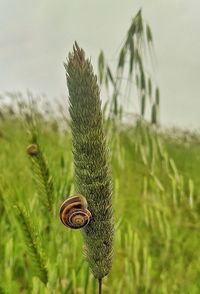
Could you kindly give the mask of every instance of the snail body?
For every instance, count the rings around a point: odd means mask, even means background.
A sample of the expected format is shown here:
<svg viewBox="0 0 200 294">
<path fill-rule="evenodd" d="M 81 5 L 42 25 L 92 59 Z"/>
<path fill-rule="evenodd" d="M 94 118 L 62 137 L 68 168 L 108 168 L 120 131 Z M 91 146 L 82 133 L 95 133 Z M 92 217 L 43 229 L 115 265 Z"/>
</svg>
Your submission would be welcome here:
<svg viewBox="0 0 200 294">
<path fill-rule="evenodd" d="M 60 219 L 61 221 L 64 225 L 73 229 L 78 229 L 82 228 L 87 225 L 90 221 L 92 217 L 91 213 L 90 212 L 87 208 L 88 207 L 86 199 L 82 195 L 78 194 L 78 195 L 73 196 L 66 199 L 61 206 L 60 211 Z"/>
</svg>

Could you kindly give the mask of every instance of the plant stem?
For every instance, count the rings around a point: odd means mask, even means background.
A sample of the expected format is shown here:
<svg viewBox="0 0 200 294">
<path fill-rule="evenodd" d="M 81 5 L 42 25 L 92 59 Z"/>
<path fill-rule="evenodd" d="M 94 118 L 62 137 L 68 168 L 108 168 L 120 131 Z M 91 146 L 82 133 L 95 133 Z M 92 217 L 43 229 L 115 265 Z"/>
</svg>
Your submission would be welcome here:
<svg viewBox="0 0 200 294">
<path fill-rule="evenodd" d="M 99 285 L 99 294 L 102 294 L 102 278 L 100 279 L 98 279 Z"/>
</svg>

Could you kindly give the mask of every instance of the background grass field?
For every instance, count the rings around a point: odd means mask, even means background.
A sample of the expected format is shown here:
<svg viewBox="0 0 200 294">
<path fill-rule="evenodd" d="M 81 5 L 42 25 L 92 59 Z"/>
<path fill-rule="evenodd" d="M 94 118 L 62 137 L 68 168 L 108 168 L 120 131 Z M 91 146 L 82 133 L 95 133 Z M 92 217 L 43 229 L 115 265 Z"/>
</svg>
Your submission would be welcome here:
<svg viewBox="0 0 200 294">
<path fill-rule="evenodd" d="M 200 235 L 200 200 L 199 196 L 200 188 L 199 170 L 200 166 L 200 150 L 198 134 L 184 131 L 172 130 L 164 131 L 158 128 L 152 127 L 140 119 L 134 126 L 123 126 L 117 129 L 111 129 L 105 121 L 105 125 L 109 143 L 111 156 L 113 180 L 113 200 L 116 231 L 115 236 L 113 265 L 112 272 L 103 280 L 103 287 L 104 293 L 200 293 L 199 271 L 200 265 L 199 239 Z M 73 168 L 70 131 L 67 125 L 67 121 L 44 117 L 40 114 L 37 118 L 38 141 L 43 155 L 47 161 L 47 166 L 52 177 L 54 188 L 53 213 L 49 213 L 42 201 L 46 198 L 37 188 L 38 183 L 33 165 L 26 151 L 27 146 L 30 142 L 30 137 L 28 133 L 30 118 L 26 115 L 2 106 L 0 122 L 0 237 L 0 293 L 96 293 L 97 285 L 83 259 L 82 249 L 83 244 L 80 232 L 68 229 L 62 225 L 59 219 L 59 207 L 65 197 L 74 193 L 73 176 Z M 32 241 L 37 243 L 38 252 L 34 255 L 31 247 L 27 218 L 20 215 L 16 206 L 25 205 L 31 227 L 30 231 L 36 236 Z M 46 286 L 43 278 L 47 273 L 47 280 Z M 61 125 L 66 125 L 65 129 L 61 129 Z M 37 258 L 42 256 L 42 262 Z"/>
</svg>

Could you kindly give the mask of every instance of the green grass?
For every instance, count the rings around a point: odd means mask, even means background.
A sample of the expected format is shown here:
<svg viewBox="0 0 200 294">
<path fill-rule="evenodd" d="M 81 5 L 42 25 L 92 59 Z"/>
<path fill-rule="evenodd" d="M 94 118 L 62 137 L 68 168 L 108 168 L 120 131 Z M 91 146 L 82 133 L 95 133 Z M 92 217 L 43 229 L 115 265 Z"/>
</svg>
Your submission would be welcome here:
<svg viewBox="0 0 200 294">
<path fill-rule="evenodd" d="M 113 267 L 111 273 L 103 280 L 103 293 L 200 293 L 200 254 L 199 250 L 200 238 L 200 180 L 199 176 L 200 162 L 200 148 L 198 136 L 193 136 L 186 144 L 183 138 L 177 139 L 165 134 L 158 135 L 148 126 L 138 124 L 137 127 L 126 129 L 117 134 L 119 145 L 115 144 L 111 145 L 113 182 L 114 194 L 113 199 L 116 228 L 114 247 Z M 83 259 L 82 249 L 83 241 L 80 232 L 68 229 L 62 225 L 59 219 L 59 207 L 65 197 L 65 191 L 71 189 L 71 195 L 75 192 L 74 187 L 71 183 L 73 176 L 73 171 L 70 132 L 61 132 L 40 120 L 38 128 L 41 149 L 48 163 L 48 167 L 53 178 L 55 191 L 55 195 L 52 215 L 40 202 L 42 195 L 38 195 L 37 184 L 31 161 L 26 152 L 26 148 L 29 143 L 29 139 L 26 128 L 22 120 L 6 115 L 4 120 L 0 119 L 0 185 L 1 189 L 0 196 L 0 293 L 96 293 L 97 285 L 88 269 L 88 265 Z M 38 250 L 33 257 L 24 237 L 27 232 L 27 226 L 22 226 L 15 206 L 25 205 L 34 233 L 32 241 Z M 45 285 L 46 276 L 43 280 L 36 270 L 37 256 L 41 251 L 44 256 L 45 264 L 48 274 L 48 281 Z"/>
</svg>

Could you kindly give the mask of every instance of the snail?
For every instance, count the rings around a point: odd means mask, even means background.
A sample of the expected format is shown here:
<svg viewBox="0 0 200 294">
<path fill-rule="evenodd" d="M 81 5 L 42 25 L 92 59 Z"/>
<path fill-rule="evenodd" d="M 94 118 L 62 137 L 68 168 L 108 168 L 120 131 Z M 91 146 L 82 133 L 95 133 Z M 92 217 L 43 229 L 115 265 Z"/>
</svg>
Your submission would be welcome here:
<svg viewBox="0 0 200 294">
<path fill-rule="evenodd" d="M 88 205 L 86 199 L 82 195 L 78 194 L 78 195 L 73 196 L 66 199 L 61 206 L 60 211 L 60 217 L 61 221 L 64 225 L 73 229 L 78 229 L 88 225 L 92 217 L 92 216 L 89 210 L 87 209 Z"/>
<path fill-rule="evenodd" d="M 27 151 L 28 155 L 33 156 L 39 155 L 38 154 L 38 148 L 37 144 L 31 144 L 27 147 Z"/>
</svg>

